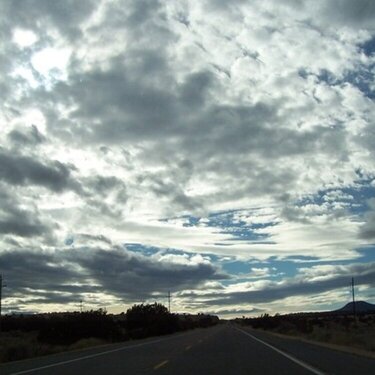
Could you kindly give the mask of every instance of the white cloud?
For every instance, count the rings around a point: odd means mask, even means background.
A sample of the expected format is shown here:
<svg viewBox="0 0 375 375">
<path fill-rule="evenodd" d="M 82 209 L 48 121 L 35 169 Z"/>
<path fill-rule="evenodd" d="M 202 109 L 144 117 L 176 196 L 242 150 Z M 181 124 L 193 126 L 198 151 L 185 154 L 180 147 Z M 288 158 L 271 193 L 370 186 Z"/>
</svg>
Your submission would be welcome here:
<svg viewBox="0 0 375 375">
<path fill-rule="evenodd" d="M 58 48 L 46 48 L 34 53 L 31 59 L 31 63 L 34 69 L 46 78 L 51 78 L 66 79 L 67 71 L 67 67 L 71 53 L 69 49 L 65 48 L 64 49 Z"/>
<path fill-rule="evenodd" d="M 29 30 L 19 29 L 15 29 L 13 34 L 13 38 L 14 42 L 18 44 L 21 47 L 28 47 L 32 45 L 37 42 L 38 38 L 36 34 L 33 31 Z"/>
<path fill-rule="evenodd" d="M 16 214 L 25 214 L 30 231 L 26 233 L 7 223 L 7 235 L 1 240 L 4 248 L 32 247 L 59 248 L 67 238 L 74 237 L 76 246 L 103 242 L 100 237 L 110 240 L 107 244 L 139 243 L 161 249 L 152 259 L 156 262 L 167 260 L 176 265 L 206 264 L 208 255 L 238 260 L 265 261 L 307 256 L 319 261 L 359 259 L 358 248 L 373 243 L 373 209 L 364 215 L 365 199 L 359 192 L 360 186 L 373 187 L 369 181 L 375 176 L 373 122 L 375 107 L 371 91 L 374 80 L 375 55 L 366 54 L 361 46 L 374 36 L 374 9 L 372 2 L 340 0 L 333 4 L 323 1 L 282 2 L 269 0 L 248 2 L 195 1 L 129 1 L 67 2 L 63 11 L 48 1 L 31 8 L 28 2 L 16 7 L 5 3 L 0 6 L 4 25 L 5 44 L 0 51 L 4 75 L 0 79 L 0 117 L 4 131 L 0 136 L 4 153 L 16 155 L 17 171 L 0 170 L 1 181 L 14 198 L 12 208 Z M 270 278 L 272 273 L 271 268 L 253 267 L 254 275 Z M 213 225 L 211 215 L 228 211 L 234 214 Z M 66 183 L 62 192 L 48 178 L 52 174 Z M 176 249 L 190 254 L 171 254 L 162 249 Z M 18 161 L 35 166 L 33 174 Z M 31 228 L 38 234 L 32 237 Z"/>
</svg>

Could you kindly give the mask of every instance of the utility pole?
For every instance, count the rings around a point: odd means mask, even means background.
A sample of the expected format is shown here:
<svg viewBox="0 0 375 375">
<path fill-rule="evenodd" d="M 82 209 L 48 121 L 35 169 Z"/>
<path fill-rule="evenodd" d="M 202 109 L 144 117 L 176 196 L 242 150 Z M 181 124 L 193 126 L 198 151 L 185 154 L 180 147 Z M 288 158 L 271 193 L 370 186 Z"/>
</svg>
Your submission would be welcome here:
<svg viewBox="0 0 375 375">
<path fill-rule="evenodd" d="M 5 287 L 6 287 L 6 285 L 3 281 L 3 277 L 1 273 L 0 275 L 0 333 L 1 331 L 1 327 L 2 329 L 1 325 L 2 321 L 1 317 L 2 301 L 2 288 Z"/>
<path fill-rule="evenodd" d="M 356 313 L 355 298 L 354 280 L 354 277 L 352 277 L 352 284 L 351 282 L 352 290 L 352 299 L 353 309 L 353 313 L 354 317 L 356 317 Z"/>
<path fill-rule="evenodd" d="M 168 293 L 168 310 L 170 314 L 171 310 L 171 306 L 170 308 L 171 302 L 171 294 L 169 290 Z"/>
<path fill-rule="evenodd" d="M 81 299 L 80 301 L 80 312 L 82 315 L 83 308 L 82 310 L 82 305 L 83 301 Z"/>
</svg>

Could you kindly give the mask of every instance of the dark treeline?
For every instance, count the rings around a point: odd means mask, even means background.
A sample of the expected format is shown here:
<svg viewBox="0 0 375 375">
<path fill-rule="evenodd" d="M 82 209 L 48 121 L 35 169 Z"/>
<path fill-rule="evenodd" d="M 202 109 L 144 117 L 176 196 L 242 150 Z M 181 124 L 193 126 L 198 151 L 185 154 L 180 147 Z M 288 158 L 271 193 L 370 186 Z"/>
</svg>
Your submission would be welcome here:
<svg viewBox="0 0 375 375">
<path fill-rule="evenodd" d="M 116 315 L 109 314 L 103 309 L 79 312 L 50 313 L 29 315 L 15 314 L 2 316 L 2 334 L 6 336 L 14 333 L 34 336 L 38 344 L 65 347 L 86 339 L 98 339 L 104 343 L 118 342 L 133 339 L 145 338 L 151 336 L 170 334 L 176 332 L 201 327 L 207 327 L 218 323 L 219 319 L 215 316 L 200 314 L 196 315 L 182 314 L 171 314 L 166 307 L 158 303 L 135 305 L 122 314 Z"/>
</svg>

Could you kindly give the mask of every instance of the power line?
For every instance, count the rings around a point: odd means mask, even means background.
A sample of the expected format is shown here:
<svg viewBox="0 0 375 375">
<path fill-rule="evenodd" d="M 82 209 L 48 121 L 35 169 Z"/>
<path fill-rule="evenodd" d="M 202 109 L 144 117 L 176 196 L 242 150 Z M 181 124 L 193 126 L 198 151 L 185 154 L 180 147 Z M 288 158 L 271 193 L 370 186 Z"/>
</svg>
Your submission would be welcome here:
<svg viewBox="0 0 375 375">
<path fill-rule="evenodd" d="M 168 299 L 168 310 L 170 314 L 171 311 L 171 293 L 172 292 L 168 291 L 168 297 L 167 295 Z"/>
</svg>

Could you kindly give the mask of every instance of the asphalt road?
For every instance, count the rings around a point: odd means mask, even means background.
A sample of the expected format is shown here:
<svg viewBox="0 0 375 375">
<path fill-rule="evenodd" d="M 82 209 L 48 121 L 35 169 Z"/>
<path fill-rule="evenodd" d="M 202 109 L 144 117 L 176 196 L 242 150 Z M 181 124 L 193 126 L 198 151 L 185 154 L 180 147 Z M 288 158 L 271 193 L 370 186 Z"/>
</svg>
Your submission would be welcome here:
<svg viewBox="0 0 375 375">
<path fill-rule="evenodd" d="M 0 375 L 14 374 L 51 375 L 69 374 L 90 375 L 144 374 L 167 375 L 175 374 L 182 375 L 194 374 L 215 375 L 245 374 L 250 375 L 263 374 L 297 375 L 346 374 L 365 375 L 375 374 L 375 359 L 366 358 L 294 340 L 276 337 L 262 332 L 248 330 L 229 324 L 223 324 L 215 327 L 155 338 L 130 342 L 81 351 L 65 353 L 0 365 Z"/>
</svg>

